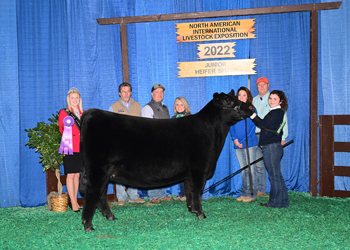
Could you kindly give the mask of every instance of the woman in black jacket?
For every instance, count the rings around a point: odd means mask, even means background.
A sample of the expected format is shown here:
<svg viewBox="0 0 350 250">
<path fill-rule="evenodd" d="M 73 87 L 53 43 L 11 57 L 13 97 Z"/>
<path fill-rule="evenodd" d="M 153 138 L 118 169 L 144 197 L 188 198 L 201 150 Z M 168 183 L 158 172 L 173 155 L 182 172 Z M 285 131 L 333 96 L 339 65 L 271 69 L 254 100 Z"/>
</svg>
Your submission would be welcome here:
<svg viewBox="0 0 350 250">
<path fill-rule="evenodd" d="M 251 118 L 257 127 L 261 128 L 259 143 L 259 145 L 262 149 L 265 164 L 271 185 L 270 197 L 268 203 L 261 203 L 258 205 L 265 207 L 275 207 L 280 208 L 282 207 L 289 208 L 289 201 L 288 192 L 281 170 L 281 159 L 283 155 L 283 148 L 281 144 L 282 136 L 283 132 L 282 129 L 284 125 L 283 120 L 284 113 L 286 112 L 288 106 L 287 99 L 283 91 L 275 90 L 270 93 L 269 100 L 270 112 L 262 119 L 254 113 Z"/>
</svg>

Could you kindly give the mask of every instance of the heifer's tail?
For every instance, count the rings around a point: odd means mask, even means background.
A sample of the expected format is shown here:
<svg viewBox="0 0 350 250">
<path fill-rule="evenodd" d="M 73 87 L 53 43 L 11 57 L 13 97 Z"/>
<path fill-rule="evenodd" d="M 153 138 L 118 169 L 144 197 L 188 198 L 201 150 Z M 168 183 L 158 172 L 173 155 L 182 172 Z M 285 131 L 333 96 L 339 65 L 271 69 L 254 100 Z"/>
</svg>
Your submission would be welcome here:
<svg viewBox="0 0 350 250">
<path fill-rule="evenodd" d="M 85 194 L 86 193 L 87 185 L 87 177 L 85 165 L 84 154 L 84 133 L 86 129 L 86 122 L 83 121 L 86 119 L 84 119 L 87 112 L 84 112 L 81 117 L 81 128 L 80 147 L 81 163 L 80 170 L 79 185 L 79 189 L 81 194 Z"/>
<path fill-rule="evenodd" d="M 84 194 L 86 193 L 87 185 L 87 175 L 83 157 L 81 157 L 80 175 L 79 180 L 79 187 L 80 193 Z"/>
<path fill-rule="evenodd" d="M 86 193 L 87 185 L 87 178 L 86 174 L 85 169 L 84 170 L 80 172 L 79 183 L 79 189 L 81 194 L 85 194 Z"/>
</svg>

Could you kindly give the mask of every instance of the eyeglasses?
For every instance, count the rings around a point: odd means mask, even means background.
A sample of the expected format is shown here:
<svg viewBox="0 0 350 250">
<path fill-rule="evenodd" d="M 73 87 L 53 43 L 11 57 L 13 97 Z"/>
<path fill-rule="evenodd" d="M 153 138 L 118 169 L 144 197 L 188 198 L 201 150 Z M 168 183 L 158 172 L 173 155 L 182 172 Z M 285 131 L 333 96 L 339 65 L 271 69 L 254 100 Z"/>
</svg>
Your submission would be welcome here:
<svg viewBox="0 0 350 250">
<path fill-rule="evenodd" d="M 260 83 L 256 85 L 259 87 L 268 85 L 265 83 Z"/>
</svg>

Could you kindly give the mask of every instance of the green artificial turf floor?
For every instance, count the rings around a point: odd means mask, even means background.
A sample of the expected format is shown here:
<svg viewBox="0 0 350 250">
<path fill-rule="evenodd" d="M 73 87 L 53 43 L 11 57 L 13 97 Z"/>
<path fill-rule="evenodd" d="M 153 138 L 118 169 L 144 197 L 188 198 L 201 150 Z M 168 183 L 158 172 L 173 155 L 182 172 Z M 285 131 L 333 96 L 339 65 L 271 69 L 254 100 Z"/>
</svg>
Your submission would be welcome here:
<svg viewBox="0 0 350 250">
<path fill-rule="evenodd" d="M 118 220 L 108 221 L 97 209 L 93 221 L 95 231 L 85 233 L 81 221 L 81 213 L 75 213 L 68 208 L 67 213 L 46 211 L 46 206 L 31 208 L 14 207 L 10 208 L 0 208 L 0 249 L 350 249 L 350 198 L 343 199 L 339 198 L 311 197 L 308 193 L 290 192 L 290 209 L 279 209 L 260 207 L 258 202 L 266 202 L 269 198 L 260 198 L 256 201 L 251 203 L 238 202 L 232 197 L 220 197 L 203 200 L 203 207 L 207 219 L 198 219 L 194 214 L 188 213 L 185 202 L 171 200 L 155 206 L 147 206 L 143 204 L 128 204 L 119 208 L 115 203 L 111 203 L 112 211 Z"/>
</svg>

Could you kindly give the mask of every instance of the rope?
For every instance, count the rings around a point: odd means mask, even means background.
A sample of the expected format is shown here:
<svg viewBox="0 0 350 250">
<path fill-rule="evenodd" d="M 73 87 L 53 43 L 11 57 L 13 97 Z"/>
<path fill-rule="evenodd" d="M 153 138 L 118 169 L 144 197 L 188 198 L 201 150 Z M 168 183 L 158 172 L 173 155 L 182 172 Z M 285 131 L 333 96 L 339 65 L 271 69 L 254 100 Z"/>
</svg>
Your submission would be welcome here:
<svg viewBox="0 0 350 250">
<path fill-rule="evenodd" d="M 244 167 L 231 174 L 230 175 L 215 183 L 209 187 L 204 190 L 203 189 L 203 193 L 207 192 L 211 189 L 215 187 L 236 175 L 242 171 L 243 170 L 249 167 L 249 165 L 248 165 Z M 294 142 L 294 140 L 292 140 L 287 143 L 284 144 L 283 147 L 284 148 L 288 146 Z M 251 166 L 256 163 L 264 159 L 261 157 L 250 164 Z"/>
<path fill-rule="evenodd" d="M 51 211 L 52 210 L 51 197 L 57 197 L 62 195 L 62 184 L 60 180 L 60 173 L 59 169 L 55 169 L 55 174 L 58 181 L 57 188 L 58 186 L 58 192 L 53 191 L 51 192 L 50 193 L 47 197 L 47 210 Z"/>
<path fill-rule="evenodd" d="M 57 178 L 58 182 L 58 195 L 61 196 L 62 194 L 62 184 L 60 180 L 60 173 L 59 169 L 55 169 L 55 174 Z"/>
</svg>

